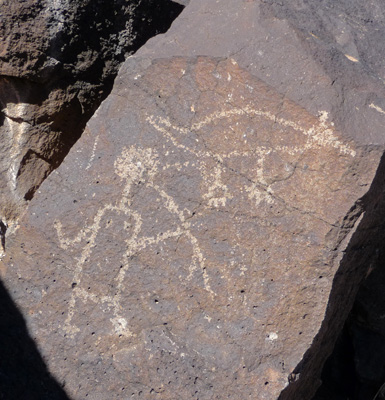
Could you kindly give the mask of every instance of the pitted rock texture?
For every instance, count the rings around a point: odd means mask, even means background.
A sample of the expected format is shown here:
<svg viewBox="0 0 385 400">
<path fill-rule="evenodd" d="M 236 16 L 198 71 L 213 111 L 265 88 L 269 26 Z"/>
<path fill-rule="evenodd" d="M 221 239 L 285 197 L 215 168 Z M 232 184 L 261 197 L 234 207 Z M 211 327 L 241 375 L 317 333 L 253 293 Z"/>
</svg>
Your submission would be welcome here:
<svg viewBox="0 0 385 400">
<path fill-rule="evenodd" d="M 352 26 L 350 7 L 329 9 L 326 2 L 288 2 L 287 8 L 277 8 L 274 1 L 193 0 L 165 35 L 152 39 L 122 66 L 111 96 L 100 107 L 62 165 L 43 184 L 10 240 L 6 257 L 0 265 L 7 286 L 20 307 L 52 373 L 73 399 L 161 398 L 291 400 L 310 399 L 317 388 L 323 364 L 330 353 L 352 305 L 360 283 L 365 278 L 384 239 L 382 223 L 384 216 L 383 108 L 384 90 L 378 75 L 367 69 L 368 53 L 350 54 L 349 39 L 355 44 L 354 29 L 345 37 L 346 46 L 335 46 L 333 36 L 305 29 L 309 22 L 295 16 L 303 14 L 318 27 L 323 12 Z M 321 11 L 314 15 L 312 5 L 318 3 Z"/>
<path fill-rule="evenodd" d="M 19 216 L 41 183 L 51 171 L 59 165 L 72 146 L 80 136 L 88 120 L 111 89 L 119 67 L 126 57 L 139 48 L 149 37 L 166 30 L 183 7 L 168 0 L 157 1 L 147 0 L 116 0 L 107 2 L 96 0 L 72 0 L 61 2 L 50 0 L 0 0 L 0 178 L 0 219 L 8 225 Z"/>
<path fill-rule="evenodd" d="M 356 200 L 365 194 L 374 175 L 378 152 L 368 152 L 342 137 L 323 113 L 316 118 L 241 68 L 234 59 L 195 58 L 191 59 L 179 57 L 165 60 L 131 59 L 122 71 L 113 92 L 90 123 L 85 134 L 62 165 L 43 185 L 18 233 L 7 261 L 6 282 L 15 281 L 14 295 L 26 314 L 54 374 L 73 398 L 121 398 L 121 393 L 133 398 L 189 398 L 276 399 L 288 383 L 288 379 L 312 343 L 323 321 L 334 276 L 339 266 L 338 257 L 346 247 L 346 236 L 350 228 L 344 220 Z"/>
</svg>

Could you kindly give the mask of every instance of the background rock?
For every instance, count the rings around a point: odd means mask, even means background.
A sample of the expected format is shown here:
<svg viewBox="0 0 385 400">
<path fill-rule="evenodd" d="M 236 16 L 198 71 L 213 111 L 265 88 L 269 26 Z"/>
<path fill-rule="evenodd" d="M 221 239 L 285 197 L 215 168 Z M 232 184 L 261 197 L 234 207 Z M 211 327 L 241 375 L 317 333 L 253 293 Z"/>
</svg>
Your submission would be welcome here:
<svg viewBox="0 0 385 400">
<path fill-rule="evenodd" d="M 72 398 L 115 398 L 278 399 L 310 399 L 317 388 L 323 364 L 331 352 L 352 305 L 360 283 L 375 265 L 383 238 L 382 220 L 384 216 L 383 107 L 384 91 L 373 52 L 360 51 L 356 42 L 373 36 L 368 21 L 362 31 L 353 22 L 370 12 L 363 6 L 359 14 L 347 3 L 333 9 L 328 2 L 291 2 L 281 7 L 278 2 L 229 0 L 214 2 L 193 0 L 165 35 L 153 39 L 123 65 L 113 89 L 61 166 L 43 184 L 9 242 L 8 253 L 1 266 L 6 284 L 23 313 L 51 371 Z M 330 21 L 345 21 L 343 45 Z"/>
<path fill-rule="evenodd" d="M 0 0 L 0 143 L 0 219 L 9 226 L 25 207 L 25 201 L 30 199 L 45 177 L 60 164 L 66 154 L 80 136 L 88 120 L 111 89 L 120 64 L 152 36 L 167 29 L 173 20 L 181 11 L 183 7 L 170 1 L 137 0 L 133 1 L 121 0 L 108 1 L 89 0 L 58 2 L 47 0 L 31 1 Z"/>
</svg>

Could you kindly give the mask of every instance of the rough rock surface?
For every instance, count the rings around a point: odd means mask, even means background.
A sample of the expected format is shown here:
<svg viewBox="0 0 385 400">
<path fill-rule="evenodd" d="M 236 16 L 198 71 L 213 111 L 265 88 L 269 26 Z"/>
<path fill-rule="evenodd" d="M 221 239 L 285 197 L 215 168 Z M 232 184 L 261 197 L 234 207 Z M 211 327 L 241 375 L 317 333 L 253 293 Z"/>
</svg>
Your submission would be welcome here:
<svg viewBox="0 0 385 400">
<path fill-rule="evenodd" d="M 111 89 L 119 67 L 127 55 L 138 49 L 147 39 L 159 32 L 164 32 L 183 7 L 168 0 L 157 1 L 149 0 L 117 0 L 113 1 L 83 0 L 56 1 L 50 0 L 0 0 L 0 173 L 0 219 L 8 225 L 18 216 L 46 176 L 58 166 L 82 132 L 87 121 Z"/>
<path fill-rule="evenodd" d="M 360 44 L 376 36 L 383 6 L 378 2 L 356 9 L 347 2 L 292 2 L 224 0 L 219 1 L 193 0 L 165 35 L 151 40 L 122 66 L 113 89 L 61 166 L 43 184 L 9 243 L 8 253 L 1 266 L 5 282 L 22 311 L 50 369 L 72 399 L 119 399 L 123 398 L 200 399 L 310 399 L 318 386 L 322 365 L 332 349 L 353 302 L 359 284 L 370 270 L 383 238 L 384 201 L 382 197 L 385 167 L 381 161 L 383 150 L 384 93 L 380 65 L 375 53 Z M 365 18 L 374 9 L 370 24 Z"/>
</svg>

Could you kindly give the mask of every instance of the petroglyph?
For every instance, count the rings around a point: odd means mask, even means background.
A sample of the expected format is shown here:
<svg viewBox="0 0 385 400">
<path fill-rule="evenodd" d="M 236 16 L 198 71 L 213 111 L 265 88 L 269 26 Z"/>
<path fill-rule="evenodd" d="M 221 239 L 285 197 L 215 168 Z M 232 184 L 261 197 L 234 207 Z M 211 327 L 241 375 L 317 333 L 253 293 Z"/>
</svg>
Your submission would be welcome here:
<svg viewBox="0 0 385 400">
<path fill-rule="evenodd" d="M 227 199 L 233 198 L 233 195 L 229 193 L 228 187 L 222 183 L 221 176 L 223 168 L 217 164 L 211 174 L 203 168 L 202 169 L 205 177 L 204 181 L 208 183 L 207 185 L 208 187 L 207 193 L 203 193 L 203 199 L 207 200 L 209 206 L 219 207 L 220 206 L 225 207 Z"/>
<path fill-rule="evenodd" d="M 105 303 L 112 308 L 113 318 L 110 319 L 116 334 L 129 337 L 133 335 L 126 320 L 121 314 L 120 298 L 124 287 L 123 283 L 130 266 L 129 261 L 131 256 L 150 245 L 159 244 L 171 238 L 178 238 L 183 235 L 190 240 L 193 250 L 193 256 L 191 262 L 189 279 L 199 267 L 203 277 L 205 288 L 213 297 L 214 293 L 210 287 L 209 279 L 205 270 L 204 259 L 197 238 L 189 231 L 190 223 L 186 221 L 183 212 L 178 207 L 174 199 L 170 196 L 154 182 L 158 168 L 157 154 L 154 150 L 137 148 L 133 147 L 124 149 L 121 155 L 115 162 L 115 173 L 125 181 L 120 200 L 117 204 L 108 204 L 98 210 L 95 215 L 91 224 L 84 227 L 75 238 L 66 238 L 60 221 L 55 221 L 55 226 L 61 247 L 66 250 L 77 243 L 85 243 L 80 256 L 77 260 L 74 271 L 73 281 L 75 285 L 69 303 L 68 313 L 65 323 L 64 329 L 68 335 L 73 336 L 80 329 L 71 323 L 76 309 L 77 300 L 88 301 L 101 304 Z M 114 213 L 119 216 L 119 220 L 124 224 L 124 217 L 128 217 L 132 220 L 131 229 L 131 235 L 125 240 L 127 249 L 122 260 L 122 265 L 117 276 L 114 280 L 115 294 L 98 296 L 86 289 L 83 283 L 84 279 L 83 272 L 84 266 L 89 259 L 96 244 L 99 232 L 103 229 L 102 222 L 108 212 Z M 143 179 L 146 185 L 157 192 L 163 200 L 165 208 L 178 218 L 180 225 L 177 229 L 159 233 L 155 236 L 141 236 L 142 218 L 140 214 L 131 208 L 130 193 L 133 185 L 137 184 Z"/>
<path fill-rule="evenodd" d="M 151 115 L 145 119 L 167 139 L 171 141 L 174 146 L 195 156 L 202 172 L 206 189 L 203 198 L 208 200 L 208 206 L 225 206 L 227 200 L 233 197 L 226 186 L 221 181 L 222 166 L 216 165 L 214 169 L 205 167 L 208 159 L 214 159 L 220 164 L 230 159 L 254 156 L 256 165 L 256 180 L 244 188 L 249 194 L 249 198 L 254 200 L 258 206 L 263 200 L 270 204 L 274 202 L 273 196 L 274 192 L 266 180 L 266 169 L 264 165 L 269 155 L 282 155 L 283 159 L 293 156 L 299 156 L 309 150 L 324 147 L 332 148 L 345 155 L 355 157 L 356 151 L 347 144 L 340 141 L 333 131 L 333 123 L 327 124 L 328 113 L 324 111 L 319 112 L 319 123 L 306 130 L 297 123 L 288 119 L 280 118 L 267 111 L 258 110 L 249 106 L 242 108 L 236 108 L 225 111 L 218 111 L 205 117 L 201 121 L 194 123 L 190 128 L 175 126 L 166 118 Z M 198 132 L 205 126 L 214 124 L 219 120 L 230 120 L 235 116 L 246 117 L 250 119 L 249 125 L 258 126 L 261 119 L 267 120 L 279 125 L 283 128 L 289 128 L 303 135 L 304 141 L 299 145 L 276 145 L 272 147 L 260 145 L 254 148 L 240 151 L 230 148 L 224 152 L 201 150 L 184 145 L 176 138 L 185 136 L 192 132 Z M 244 133 L 241 138 L 248 137 Z"/>
<path fill-rule="evenodd" d="M 62 220 L 56 220 L 54 224 L 61 249 L 78 253 L 73 266 L 72 290 L 63 329 L 72 338 L 79 330 L 76 320 L 79 305 L 88 302 L 106 311 L 111 331 L 116 335 L 131 338 L 137 335 L 126 314 L 124 300 L 135 259 L 155 248 L 160 250 L 171 243 L 177 248 L 179 242 L 185 241 L 183 261 L 186 265 L 178 266 L 177 278 L 181 283 L 192 282 L 203 289 L 211 302 L 219 296 L 213 284 L 214 274 L 209 267 L 218 263 L 199 232 L 203 225 L 201 221 L 195 224 L 193 215 L 217 211 L 232 212 L 233 201 L 257 215 L 260 210 L 270 210 L 277 202 L 284 203 L 280 183 L 293 178 L 300 160 L 308 158 L 303 168 L 313 171 L 318 186 L 307 185 L 311 190 L 329 190 L 330 182 L 318 165 L 324 165 L 324 159 L 313 161 L 320 154 L 328 160 L 328 154 L 346 160 L 356 156 L 356 150 L 336 135 L 326 112 L 320 112 L 318 121 L 312 117 L 303 124 L 291 118 L 295 113 L 279 113 L 256 107 L 252 102 L 236 106 L 228 102 L 239 94 L 227 91 L 222 103 L 216 104 L 217 110 L 202 113 L 199 104 L 192 101 L 185 106 L 194 116 L 192 122 L 183 124 L 161 113 L 142 113 L 143 133 L 148 132 L 152 139 L 129 140 L 113 164 L 115 177 L 122 182 L 119 191 L 109 203 L 98 207 L 74 237 L 68 236 Z M 112 226 L 121 233 L 126 248 L 118 254 L 113 253 L 103 260 L 98 257 L 98 241 L 101 235 L 109 236 Z M 240 265 L 230 258 L 221 260 L 219 268 L 221 277 L 230 283 L 234 278 L 228 271 L 239 269 L 238 274 L 243 277 L 249 266 Z M 230 85 L 238 85 L 237 73 L 213 71 L 213 77 Z M 95 155 L 100 138 L 97 134 L 85 170 L 97 163 Z M 242 88 L 249 93 L 258 91 L 245 80 Z M 96 273 L 100 274 L 98 288 L 94 290 L 91 283 Z M 307 179 L 297 175 L 294 185 L 305 185 Z M 119 264 L 118 270 L 107 271 L 106 265 Z M 228 248 L 232 251 L 240 244 L 233 242 Z M 305 195 L 302 206 L 306 208 L 308 203 Z M 182 186 L 190 178 L 192 183 L 186 184 L 187 190 Z M 133 78 L 137 83 L 141 77 L 137 75 Z M 183 67 L 183 77 L 188 74 Z M 158 219 L 166 221 L 158 225 Z M 173 182 L 180 177 L 180 183 Z"/>
<path fill-rule="evenodd" d="M 345 57 L 351 61 L 356 63 L 360 61 L 356 58 L 350 55 L 346 54 L 345 53 Z"/>
<path fill-rule="evenodd" d="M 377 111 L 382 114 L 385 114 L 385 110 L 384 110 L 378 106 L 372 103 L 369 106 L 369 108 L 375 109 Z"/>
<path fill-rule="evenodd" d="M 95 139 L 93 147 L 91 156 L 87 165 L 85 169 L 87 170 L 91 167 L 95 157 L 95 154 L 99 139 L 99 135 L 97 135 Z"/>
<path fill-rule="evenodd" d="M 110 392 L 126 396 L 149 397 L 153 387 L 166 399 L 197 397 L 195 377 L 200 377 L 203 396 L 214 397 L 231 389 L 230 398 L 237 398 L 242 388 L 251 388 L 243 397 L 276 398 L 320 330 L 340 263 L 353 233 L 367 226 L 356 220 L 361 208 L 352 206 L 369 191 L 382 151 L 357 145 L 347 132 L 339 132 L 325 111 L 314 115 L 230 60 L 205 57 L 150 60 L 137 57 L 119 75 L 112 93 L 88 124 L 86 132 L 57 171 L 49 176 L 19 229 L 13 252 L 5 255 L 6 275 L 17 283 L 16 299 L 24 302 L 28 325 L 35 326 L 40 345 L 57 348 L 60 353 L 51 364 L 72 374 L 73 389 L 71 395 L 84 398 L 87 393 L 107 399 Z M 93 382 L 101 375 L 100 384 L 79 391 L 78 380 Z M 267 390 L 274 384 L 279 389 L 270 397 Z M 370 108 L 366 107 L 369 113 L 379 114 L 378 110 Z M 206 392 L 211 383 L 216 390 Z M 67 372 L 59 379 L 68 381 Z"/>
</svg>

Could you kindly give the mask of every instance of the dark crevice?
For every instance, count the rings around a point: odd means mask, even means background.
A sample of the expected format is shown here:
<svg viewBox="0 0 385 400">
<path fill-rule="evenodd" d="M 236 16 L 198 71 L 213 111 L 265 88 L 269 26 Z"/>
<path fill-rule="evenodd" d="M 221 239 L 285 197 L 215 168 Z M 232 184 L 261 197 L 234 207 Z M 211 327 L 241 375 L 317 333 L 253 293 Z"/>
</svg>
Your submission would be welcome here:
<svg viewBox="0 0 385 400">
<path fill-rule="evenodd" d="M 2 221 L 0 219 L 0 240 L 1 246 L 0 253 L 5 252 L 5 238 L 7 229 L 7 225 Z"/>
<path fill-rule="evenodd" d="M 385 400 L 385 390 L 379 391 L 385 381 L 385 258 L 385 249 L 381 247 L 377 255 L 378 257 L 370 267 L 367 278 L 363 282 L 359 290 L 352 309 L 331 355 L 324 366 L 321 378 L 322 384 L 313 400 L 374 400 L 377 393 L 376 400 Z"/>
<path fill-rule="evenodd" d="M 352 309 L 355 301 L 360 298 L 361 291 L 365 284 L 367 276 L 371 274 L 374 269 L 382 270 L 379 265 L 379 259 L 384 250 L 383 245 L 385 238 L 385 200 L 384 192 L 385 170 L 385 157 L 383 156 L 369 192 L 359 201 L 363 211 L 362 217 L 345 250 L 334 278 L 325 317 L 319 332 L 300 363 L 293 372 L 296 380 L 288 379 L 290 385 L 281 393 L 280 400 L 312 399 L 315 391 L 321 383 L 321 375 L 323 367 L 334 348 L 337 340 L 340 336 L 336 350 L 340 358 L 339 362 L 329 361 L 325 366 L 323 379 L 331 370 L 335 371 L 337 365 L 343 365 L 347 368 L 334 373 L 335 379 L 340 380 L 338 389 L 334 392 L 342 391 L 347 397 L 335 397 L 335 399 L 354 400 L 362 399 L 371 400 L 370 397 L 350 397 L 353 392 L 357 396 L 357 385 L 352 383 L 352 365 L 349 351 L 357 345 L 354 340 L 360 336 L 353 336 L 351 342 L 345 340 L 346 336 L 351 337 L 352 327 L 349 323 L 348 316 L 353 316 L 358 307 Z M 370 390 L 378 388 L 376 383 Z M 320 400 L 324 398 L 320 397 L 313 400 Z M 347 326 L 343 327 L 348 319 Z M 357 359 L 355 354 L 354 363 Z M 363 286 L 359 289 L 363 281 Z"/>
</svg>

